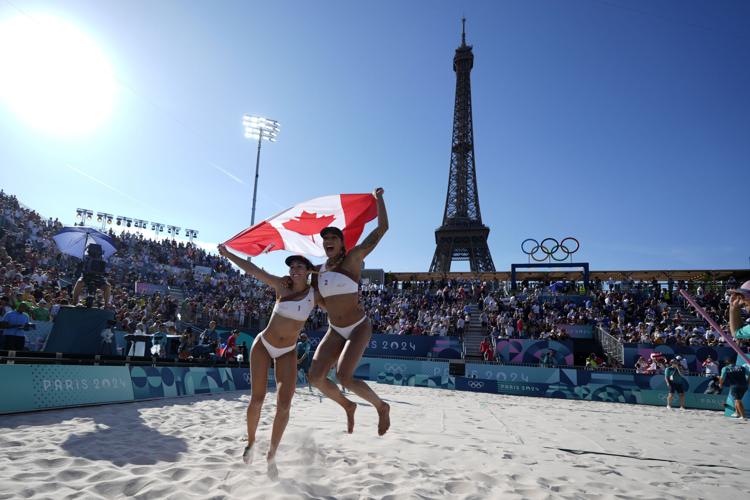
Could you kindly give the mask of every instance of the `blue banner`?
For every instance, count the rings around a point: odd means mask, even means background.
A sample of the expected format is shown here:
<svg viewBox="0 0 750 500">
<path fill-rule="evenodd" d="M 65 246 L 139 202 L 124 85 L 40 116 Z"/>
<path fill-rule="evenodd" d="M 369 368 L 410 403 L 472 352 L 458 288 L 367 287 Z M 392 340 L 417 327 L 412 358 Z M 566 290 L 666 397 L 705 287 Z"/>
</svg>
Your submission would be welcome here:
<svg viewBox="0 0 750 500">
<path fill-rule="evenodd" d="M 355 377 L 395 385 L 404 385 L 434 387 L 445 387 L 449 385 L 449 363 L 445 361 L 434 361 L 380 358 L 362 358 L 355 372 Z"/>
<path fill-rule="evenodd" d="M 493 388 L 499 394 L 507 394 L 628 403 L 635 404 L 666 405 L 667 386 L 663 375 L 644 375 L 629 373 L 606 372 L 567 368 L 543 368 L 490 364 L 466 363 L 466 381 L 456 378 L 456 387 L 479 392 L 493 392 Z M 704 394 L 710 380 L 704 377 L 688 376 L 685 380 L 686 403 L 689 408 L 724 410 L 727 398 L 725 389 L 723 395 Z"/>
<path fill-rule="evenodd" d="M 568 340 L 564 341 L 521 339 L 502 339 L 496 341 L 496 358 L 506 363 L 525 364 L 540 364 L 544 356 L 551 351 L 554 366 L 573 366 L 574 362 L 574 355 L 573 342 Z"/>
<path fill-rule="evenodd" d="M 364 356 L 391 356 L 423 358 L 460 359 L 462 350 L 461 344 L 458 338 L 443 336 L 422 336 L 383 334 L 372 334 L 370 341 L 365 351 Z M 308 334 L 311 344 L 311 350 L 315 349 L 326 332 L 313 332 Z"/>
<path fill-rule="evenodd" d="M 42 365 L 0 365 L 0 412 L 4 413 L 100 403 L 127 401 L 133 401 L 133 389 L 127 367 L 121 366 L 111 366 L 59 365 L 46 364 Z"/>
<path fill-rule="evenodd" d="M 133 396 L 135 400 L 169 397 L 186 396 L 200 394 L 210 394 L 236 390 L 249 387 L 249 383 L 243 379 L 235 380 L 235 376 L 241 375 L 241 369 L 231 369 L 223 367 L 177 367 L 155 366 L 130 366 L 130 372 Z"/>
</svg>

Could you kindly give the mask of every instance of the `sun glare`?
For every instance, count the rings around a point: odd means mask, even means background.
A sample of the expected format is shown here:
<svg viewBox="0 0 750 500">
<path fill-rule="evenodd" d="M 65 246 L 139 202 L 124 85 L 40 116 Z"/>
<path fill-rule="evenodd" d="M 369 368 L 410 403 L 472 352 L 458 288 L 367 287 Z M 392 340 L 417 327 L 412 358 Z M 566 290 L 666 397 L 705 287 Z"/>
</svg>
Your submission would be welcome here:
<svg viewBox="0 0 750 500">
<path fill-rule="evenodd" d="M 21 119 L 33 128 L 58 136 L 76 136 L 88 134 L 101 125 L 111 112 L 116 89 L 116 84 L 110 63 L 97 45 L 77 28 L 57 17 L 36 15 L 32 17 L 20 16 L 0 22 L 0 100 Z"/>
</svg>

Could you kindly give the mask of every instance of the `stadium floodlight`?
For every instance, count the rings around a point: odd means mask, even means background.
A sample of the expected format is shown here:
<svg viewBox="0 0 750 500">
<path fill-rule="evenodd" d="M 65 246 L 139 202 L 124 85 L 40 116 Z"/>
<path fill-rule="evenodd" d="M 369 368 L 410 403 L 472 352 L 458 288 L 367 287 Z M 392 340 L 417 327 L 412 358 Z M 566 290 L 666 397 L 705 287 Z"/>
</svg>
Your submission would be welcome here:
<svg viewBox="0 0 750 500">
<path fill-rule="evenodd" d="M 106 226 L 107 225 L 111 225 L 112 223 L 113 215 L 108 213 L 102 212 L 97 212 L 97 216 L 96 221 L 101 224 L 101 229 L 103 232 Z"/>
<path fill-rule="evenodd" d="M 262 141 L 265 140 L 272 142 L 276 142 L 280 128 L 280 124 L 278 121 L 258 116 L 245 114 L 243 117 L 244 134 L 247 139 L 258 139 L 258 141 L 252 205 L 251 220 L 251 225 L 254 225 L 257 190 L 259 171 L 259 161 Z"/>
<path fill-rule="evenodd" d="M 189 240 L 192 244 L 193 239 L 198 237 L 198 233 L 199 232 L 193 229 L 185 229 L 185 235 Z"/>
<path fill-rule="evenodd" d="M 94 213 L 92 210 L 81 208 L 76 208 L 76 219 L 80 221 L 77 225 L 84 226 L 86 220 L 91 220 Z"/>
</svg>

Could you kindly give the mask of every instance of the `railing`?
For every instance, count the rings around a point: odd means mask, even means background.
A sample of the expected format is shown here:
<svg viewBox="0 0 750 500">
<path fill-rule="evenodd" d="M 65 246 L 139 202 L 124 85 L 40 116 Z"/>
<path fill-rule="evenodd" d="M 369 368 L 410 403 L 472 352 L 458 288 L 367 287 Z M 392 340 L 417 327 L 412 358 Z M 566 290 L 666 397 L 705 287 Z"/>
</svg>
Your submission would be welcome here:
<svg viewBox="0 0 750 500">
<path fill-rule="evenodd" d="M 594 330 L 594 337 L 598 343 L 602 346 L 603 351 L 611 358 L 618 362 L 620 366 L 623 366 L 625 362 L 624 355 L 624 347 L 620 340 L 611 335 L 599 325 Z"/>
</svg>

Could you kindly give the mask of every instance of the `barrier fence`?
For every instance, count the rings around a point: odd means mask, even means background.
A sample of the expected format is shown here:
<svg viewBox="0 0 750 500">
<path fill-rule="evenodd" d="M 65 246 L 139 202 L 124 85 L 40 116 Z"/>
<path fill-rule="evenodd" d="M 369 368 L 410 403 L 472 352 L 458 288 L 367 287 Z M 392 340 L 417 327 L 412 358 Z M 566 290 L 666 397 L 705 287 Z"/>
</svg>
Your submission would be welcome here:
<svg viewBox="0 0 750 500">
<path fill-rule="evenodd" d="M 548 368 L 468 363 L 465 368 L 466 379 L 483 381 L 482 392 L 584 400 L 617 402 L 635 404 L 666 405 L 667 386 L 663 375 L 646 375 L 616 371 L 594 371 L 577 368 Z M 710 379 L 696 376 L 686 376 L 684 385 L 687 405 L 691 408 L 722 410 L 727 399 L 727 390 L 721 395 L 705 394 Z M 456 381 L 456 389 L 467 387 L 465 383 Z"/>
<path fill-rule="evenodd" d="M 0 365 L 0 414 L 54 408 L 220 393 L 249 389 L 251 384 L 248 367 L 115 366 L 33 364 Z M 603 372 L 572 368 L 550 368 L 482 363 L 467 363 L 464 377 L 449 376 L 449 362 L 445 360 L 423 359 L 370 358 L 364 357 L 356 369 L 355 377 L 385 384 L 453 389 L 476 392 L 639 404 L 665 405 L 667 392 L 664 377 L 621 372 Z M 702 377 L 686 377 L 685 388 L 688 408 L 722 410 L 729 401 L 726 395 L 704 395 L 709 380 Z M 300 375 L 298 383 L 305 383 L 304 377 Z"/>
</svg>

